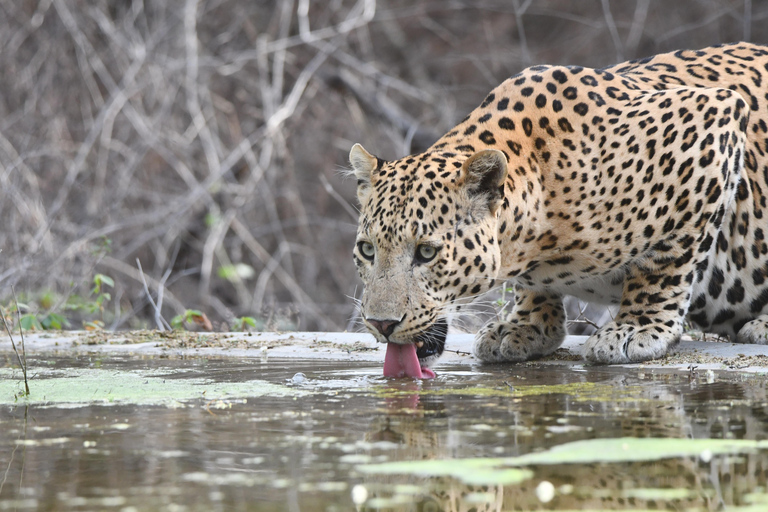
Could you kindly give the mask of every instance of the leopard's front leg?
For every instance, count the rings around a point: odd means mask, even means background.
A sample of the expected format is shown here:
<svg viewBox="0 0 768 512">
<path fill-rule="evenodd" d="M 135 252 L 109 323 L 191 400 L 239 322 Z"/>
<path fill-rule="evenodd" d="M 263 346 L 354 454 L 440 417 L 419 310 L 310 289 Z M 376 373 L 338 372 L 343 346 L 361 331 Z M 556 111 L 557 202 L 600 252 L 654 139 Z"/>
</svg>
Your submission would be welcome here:
<svg viewBox="0 0 768 512">
<path fill-rule="evenodd" d="M 727 220 L 745 169 L 745 145 L 749 111 L 739 95 L 727 90 L 713 89 L 714 96 L 710 99 L 698 93 L 687 98 L 711 103 L 712 108 L 708 110 L 699 105 L 697 111 L 705 113 L 699 121 L 702 131 L 701 144 L 689 144 L 688 153 L 675 155 L 679 161 L 686 156 L 691 167 L 679 163 L 677 168 L 671 162 L 667 170 L 655 176 L 650 194 L 666 189 L 669 205 L 655 204 L 655 215 L 658 225 L 648 222 L 642 230 L 642 237 L 654 241 L 652 246 L 634 247 L 640 251 L 635 259 L 627 264 L 620 308 L 617 317 L 597 331 L 586 342 L 584 356 L 588 361 L 599 363 L 634 363 L 663 357 L 682 337 L 684 319 L 689 309 L 694 281 L 703 277 L 694 270 L 707 267 L 707 261 L 719 245 L 720 231 Z M 682 180 L 669 179 L 675 168 Z M 638 236 L 641 231 L 636 221 L 633 225 Z M 676 98 L 684 99 L 678 90 Z M 626 253 L 627 247 L 616 251 Z M 711 131 L 704 139 L 705 130 Z M 658 200 L 655 196 L 649 206 Z"/>
<path fill-rule="evenodd" d="M 473 351 L 476 357 L 485 362 L 525 361 L 541 357 L 555 351 L 562 343 L 566 335 L 565 314 L 561 295 L 545 292 L 539 292 L 516 287 L 514 308 L 509 321 L 493 322 L 486 325 L 476 336 Z"/>
<path fill-rule="evenodd" d="M 658 358 L 664 356 L 670 348 L 677 344 L 682 336 L 684 319 L 690 303 L 692 290 L 693 264 L 689 261 L 684 262 L 679 259 L 673 263 L 652 270 L 631 266 L 625 279 L 620 309 L 614 320 L 602 327 L 586 341 L 584 352 L 585 359 L 591 362 L 604 364 L 625 363 L 634 363 Z M 691 259 L 687 254 L 684 258 Z"/>
</svg>

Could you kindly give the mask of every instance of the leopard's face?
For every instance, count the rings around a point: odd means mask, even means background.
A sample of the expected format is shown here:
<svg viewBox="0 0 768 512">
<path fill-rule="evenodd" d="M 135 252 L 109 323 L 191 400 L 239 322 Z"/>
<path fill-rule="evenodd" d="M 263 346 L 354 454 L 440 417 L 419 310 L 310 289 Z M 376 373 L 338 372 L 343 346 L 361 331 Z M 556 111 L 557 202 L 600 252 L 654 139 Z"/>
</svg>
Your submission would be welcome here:
<svg viewBox="0 0 768 512">
<path fill-rule="evenodd" d="M 501 152 L 492 150 L 482 152 L 470 157 L 463 155 L 432 154 L 418 159 L 407 157 L 397 161 L 385 162 L 370 155 L 357 144 L 349 155 L 358 181 L 358 195 L 361 205 L 359 226 L 353 256 L 360 276 L 365 285 L 360 312 L 366 326 L 380 342 L 417 343 L 419 359 L 426 360 L 441 354 L 447 328 L 445 314 L 458 300 L 485 292 L 494 286 L 500 264 L 500 252 L 497 237 L 498 212 L 503 204 L 503 184 L 506 177 L 506 158 Z"/>
</svg>

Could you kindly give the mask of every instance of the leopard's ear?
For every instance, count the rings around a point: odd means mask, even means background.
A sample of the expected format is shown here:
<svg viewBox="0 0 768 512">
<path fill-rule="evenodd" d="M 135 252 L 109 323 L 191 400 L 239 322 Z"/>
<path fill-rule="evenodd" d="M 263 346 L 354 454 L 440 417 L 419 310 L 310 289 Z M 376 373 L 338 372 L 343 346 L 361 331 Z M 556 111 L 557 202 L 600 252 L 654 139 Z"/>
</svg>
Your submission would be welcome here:
<svg viewBox="0 0 768 512">
<path fill-rule="evenodd" d="M 379 167 L 379 159 L 368 152 L 359 144 L 355 144 L 351 149 L 349 156 L 350 163 L 353 169 L 353 172 L 357 180 L 357 194 L 361 205 L 367 196 L 373 181 L 373 172 Z"/>
<path fill-rule="evenodd" d="M 484 196 L 490 213 L 494 215 L 504 199 L 504 187 L 508 172 L 507 158 L 501 151 L 494 149 L 486 149 L 476 152 L 463 163 L 461 177 L 458 182 L 459 186 L 464 187 L 471 197 Z"/>
</svg>

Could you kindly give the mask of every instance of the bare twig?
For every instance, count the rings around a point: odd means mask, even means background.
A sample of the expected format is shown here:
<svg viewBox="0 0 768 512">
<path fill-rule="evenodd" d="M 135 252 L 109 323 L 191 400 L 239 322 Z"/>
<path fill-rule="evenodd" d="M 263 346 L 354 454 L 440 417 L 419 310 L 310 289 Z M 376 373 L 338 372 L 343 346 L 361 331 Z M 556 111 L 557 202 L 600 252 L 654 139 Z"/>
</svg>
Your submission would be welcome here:
<svg viewBox="0 0 768 512">
<path fill-rule="evenodd" d="M 11 287 L 14 300 L 16 306 L 17 318 L 21 340 L 21 354 L 20 354 L 14 341 L 13 335 L 4 314 L 1 314 L 3 324 L 9 336 L 13 350 L 17 357 L 22 370 L 26 396 L 29 396 L 30 392 L 28 383 L 27 370 L 27 365 L 23 332 L 21 321 L 21 316 L 19 307 L 14 288 Z"/>
<path fill-rule="evenodd" d="M 357 221 L 358 217 L 358 211 L 344 198 L 337 192 L 327 179 L 324 174 L 320 174 L 319 178 L 327 194 L 337 201 L 348 214 L 353 221 Z"/>
<path fill-rule="evenodd" d="M 136 262 L 138 269 L 144 288 L 145 293 L 148 300 L 152 306 L 154 311 L 154 319 L 157 326 L 158 330 L 163 331 L 172 329 L 162 316 L 160 309 L 151 296 L 144 273 L 142 269 L 140 260 L 137 257 Z M 158 296 L 161 296 L 160 292 Z"/>
<path fill-rule="evenodd" d="M 325 320 L 323 315 L 294 279 L 278 265 L 274 264 L 274 274 L 281 282 L 292 294 L 295 300 L 300 304 L 302 309 L 324 324 Z M 238 234 L 248 248 L 264 263 L 273 261 L 272 257 L 263 247 L 237 219 L 234 219 L 232 227 Z"/>
<path fill-rule="evenodd" d="M 650 4 L 650 0 L 638 0 L 636 6 L 632 21 L 631 27 L 625 43 L 625 48 L 628 58 L 637 58 L 636 54 L 638 46 L 642 37 L 647 17 Z"/>
<path fill-rule="evenodd" d="M 163 275 L 159 282 L 157 294 L 157 304 L 155 308 L 155 322 L 157 323 L 159 319 L 164 325 L 168 325 L 166 321 L 160 315 L 162 308 L 164 298 L 165 284 L 170 276 L 172 269 L 172 263 Z M 143 278 L 143 272 L 142 275 Z M 150 299 L 151 302 L 151 296 Z"/>
<path fill-rule="evenodd" d="M 524 27 L 523 18 L 526 11 L 533 1 L 527 0 L 521 5 L 519 0 L 513 0 L 513 4 L 515 16 L 516 25 L 518 33 L 518 37 L 523 58 L 523 61 L 526 66 L 533 64 Z"/>
<path fill-rule="evenodd" d="M 624 49 L 619 35 L 617 26 L 610 9 L 609 0 L 602 0 L 602 8 L 604 17 L 616 51 L 616 58 L 617 62 L 624 60 Z"/>
<path fill-rule="evenodd" d="M 471 352 L 461 351 L 460 350 L 444 349 L 445 352 L 449 352 L 458 354 L 459 355 L 472 355 Z"/>
<path fill-rule="evenodd" d="M 568 321 L 568 325 L 582 324 L 586 324 L 598 330 L 601 327 L 595 322 L 587 317 L 585 313 L 589 303 L 584 303 L 582 304 L 579 300 L 579 312 L 578 316 L 574 319 Z"/>
</svg>

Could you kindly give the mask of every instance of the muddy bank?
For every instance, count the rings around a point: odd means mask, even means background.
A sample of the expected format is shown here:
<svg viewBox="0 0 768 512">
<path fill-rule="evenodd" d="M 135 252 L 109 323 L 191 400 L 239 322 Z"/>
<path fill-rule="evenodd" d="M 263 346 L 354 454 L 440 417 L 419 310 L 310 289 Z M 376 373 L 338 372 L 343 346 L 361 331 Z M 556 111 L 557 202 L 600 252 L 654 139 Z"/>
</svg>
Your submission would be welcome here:
<svg viewBox="0 0 768 512">
<path fill-rule="evenodd" d="M 155 355 L 226 356 L 241 358 L 261 358 L 265 357 L 319 359 L 342 361 L 378 361 L 383 364 L 385 347 L 368 334 L 352 333 L 212 333 L 136 331 L 114 333 L 66 331 L 29 334 L 25 336 L 27 350 L 31 353 L 43 352 Z M 735 370 L 747 372 L 768 372 L 768 346 L 735 344 L 722 342 L 704 342 L 686 338 L 665 358 L 640 364 L 620 365 L 631 368 L 669 368 L 688 369 L 693 366 L 700 370 Z M 435 368 L 439 371 L 442 364 L 474 366 L 481 364 L 471 354 L 472 334 L 449 334 L 445 353 Z M 560 349 L 549 357 L 527 364 L 582 365 L 581 354 L 586 337 L 570 335 Z M 11 351 L 10 339 L 6 336 L 0 338 L 0 351 Z"/>
</svg>

